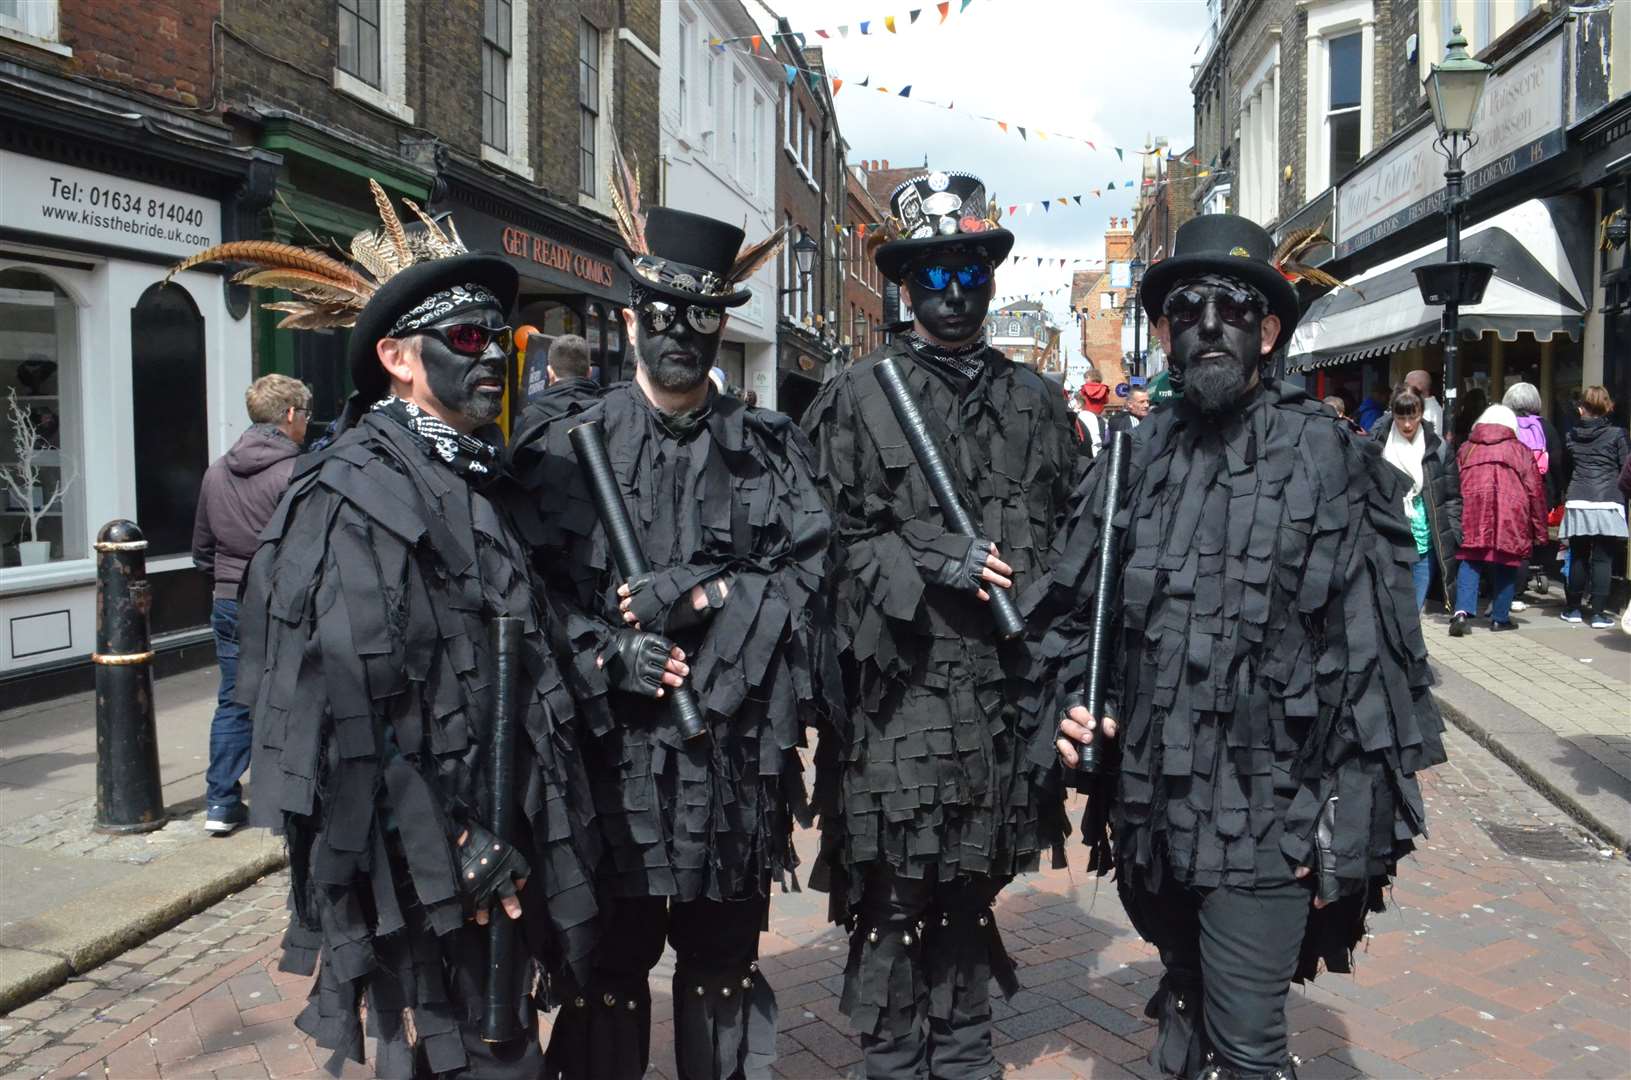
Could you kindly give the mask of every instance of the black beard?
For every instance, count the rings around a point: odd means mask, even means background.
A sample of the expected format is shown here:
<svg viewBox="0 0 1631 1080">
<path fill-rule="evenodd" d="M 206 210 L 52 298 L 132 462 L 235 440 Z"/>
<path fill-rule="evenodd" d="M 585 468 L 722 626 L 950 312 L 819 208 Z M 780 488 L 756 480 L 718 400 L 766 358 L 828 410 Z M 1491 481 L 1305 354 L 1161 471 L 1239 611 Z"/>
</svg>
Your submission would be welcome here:
<svg viewBox="0 0 1631 1080">
<path fill-rule="evenodd" d="M 1218 414 L 1229 411 L 1237 404 L 1247 388 L 1248 378 L 1243 366 L 1231 358 L 1189 364 L 1183 371 L 1182 388 L 1184 401 L 1191 404 L 1203 413 Z"/>
<path fill-rule="evenodd" d="M 638 332 L 637 348 L 640 363 L 655 386 L 665 392 L 682 393 L 693 390 L 707 377 L 719 350 L 720 333 L 705 336 L 677 326 L 660 335 L 649 334 L 642 326 Z"/>
<path fill-rule="evenodd" d="M 695 389 L 708 375 L 708 368 L 699 364 L 694 358 L 682 358 L 676 355 L 660 356 L 653 362 L 642 361 L 652 382 L 663 391 L 680 393 Z"/>
</svg>

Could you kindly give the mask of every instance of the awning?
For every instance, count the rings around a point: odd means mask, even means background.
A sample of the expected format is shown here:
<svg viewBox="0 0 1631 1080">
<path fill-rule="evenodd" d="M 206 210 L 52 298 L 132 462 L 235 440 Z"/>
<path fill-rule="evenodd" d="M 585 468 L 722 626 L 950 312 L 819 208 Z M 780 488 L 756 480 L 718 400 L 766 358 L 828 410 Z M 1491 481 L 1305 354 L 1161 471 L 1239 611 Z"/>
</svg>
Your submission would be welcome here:
<svg viewBox="0 0 1631 1080">
<path fill-rule="evenodd" d="M 1496 269 L 1480 304 L 1460 308 L 1460 328 L 1468 340 L 1492 331 L 1508 342 L 1525 333 L 1547 341 L 1560 332 L 1578 342 L 1588 307 L 1581 281 L 1587 269 L 1576 264 L 1582 252 L 1570 250 L 1570 241 L 1589 255 L 1589 237 L 1575 236 L 1574 223 L 1558 220 L 1573 208 L 1567 204 L 1534 199 L 1463 230 L 1462 259 L 1492 263 Z M 1442 308 L 1423 304 L 1413 271 L 1416 266 L 1445 261 L 1446 245 L 1441 243 L 1413 251 L 1348 279 L 1348 286 L 1317 299 L 1306 311 L 1288 347 L 1288 370 L 1303 371 L 1385 355 L 1439 339 Z"/>
</svg>

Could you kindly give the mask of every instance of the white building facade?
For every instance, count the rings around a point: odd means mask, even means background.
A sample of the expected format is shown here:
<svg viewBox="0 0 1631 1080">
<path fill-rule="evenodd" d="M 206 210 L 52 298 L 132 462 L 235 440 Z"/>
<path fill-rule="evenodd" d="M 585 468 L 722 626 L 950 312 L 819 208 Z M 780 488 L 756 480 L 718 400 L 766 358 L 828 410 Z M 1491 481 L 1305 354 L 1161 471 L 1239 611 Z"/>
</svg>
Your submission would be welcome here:
<svg viewBox="0 0 1631 1080">
<path fill-rule="evenodd" d="M 747 245 L 768 236 L 775 224 L 775 135 L 781 68 L 740 47 L 710 48 L 710 40 L 737 38 L 761 33 L 739 0 L 670 0 L 662 5 L 660 98 L 661 202 L 667 206 L 705 215 L 744 227 Z M 730 312 L 717 362 L 731 385 L 754 392 L 760 407 L 776 408 L 776 368 L 777 260 L 772 259 L 750 280 L 752 300 Z"/>
</svg>

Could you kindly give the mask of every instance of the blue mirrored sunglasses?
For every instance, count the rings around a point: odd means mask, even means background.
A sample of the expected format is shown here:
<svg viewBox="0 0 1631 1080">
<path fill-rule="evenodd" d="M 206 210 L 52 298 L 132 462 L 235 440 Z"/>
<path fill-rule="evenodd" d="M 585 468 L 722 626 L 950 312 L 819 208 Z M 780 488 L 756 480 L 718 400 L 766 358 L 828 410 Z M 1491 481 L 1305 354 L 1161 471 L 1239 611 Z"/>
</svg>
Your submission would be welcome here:
<svg viewBox="0 0 1631 1080">
<path fill-rule="evenodd" d="M 982 287 L 991 281 L 992 269 L 983 264 L 971 264 L 956 268 L 938 265 L 927 265 L 913 268 L 912 279 L 923 288 L 934 291 L 940 291 L 948 288 L 954 276 L 960 286 L 965 289 Z"/>
</svg>

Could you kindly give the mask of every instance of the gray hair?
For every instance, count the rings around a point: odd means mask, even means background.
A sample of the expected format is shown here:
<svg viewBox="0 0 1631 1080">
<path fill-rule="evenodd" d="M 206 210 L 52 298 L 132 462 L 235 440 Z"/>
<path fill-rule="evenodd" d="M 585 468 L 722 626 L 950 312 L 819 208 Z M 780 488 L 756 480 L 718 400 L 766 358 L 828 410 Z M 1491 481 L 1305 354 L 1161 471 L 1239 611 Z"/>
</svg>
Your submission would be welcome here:
<svg viewBox="0 0 1631 1080">
<path fill-rule="evenodd" d="M 1539 392 L 1533 384 L 1526 382 L 1519 382 L 1512 385 L 1506 390 L 1501 403 L 1518 415 L 1538 415 L 1542 410 L 1542 402 Z"/>
</svg>

